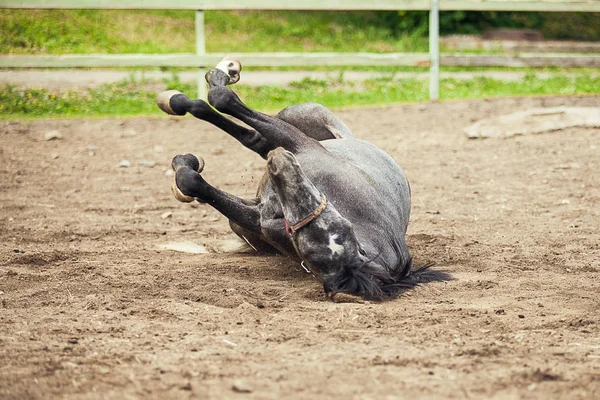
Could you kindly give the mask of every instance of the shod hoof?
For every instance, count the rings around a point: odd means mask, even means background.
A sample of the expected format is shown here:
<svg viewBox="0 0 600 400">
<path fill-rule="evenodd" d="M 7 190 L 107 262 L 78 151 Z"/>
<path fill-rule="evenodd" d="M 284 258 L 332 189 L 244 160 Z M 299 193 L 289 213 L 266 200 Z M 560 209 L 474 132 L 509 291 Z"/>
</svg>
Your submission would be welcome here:
<svg viewBox="0 0 600 400">
<path fill-rule="evenodd" d="M 202 157 L 198 158 L 191 154 L 184 155 L 179 155 L 174 158 L 171 165 L 176 174 L 178 170 L 183 167 L 188 167 L 194 170 L 199 174 L 203 171 L 205 165 L 205 161 Z M 196 198 L 183 194 L 178 187 L 175 180 L 171 188 L 175 199 L 179 201 L 184 203 L 188 203 L 193 202 Z"/>
<path fill-rule="evenodd" d="M 201 173 L 205 166 L 205 162 L 202 157 L 198 158 L 192 154 L 188 154 L 175 156 L 172 161 L 171 164 L 172 169 L 176 172 L 183 167 L 189 167 L 195 171 Z"/>
<path fill-rule="evenodd" d="M 229 80 L 228 85 L 231 85 L 236 83 L 240 80 L 241 64 L 238 60 L 225 58 L 217 64 L 215 68 L 221 70 L 229 76 Z"/>
<path fill-rule="evenodd" d="M 173 182 L 172 188 L 172 192 L 176 200 L 177 200 L 184 203 L 188 203 L 192 202 L 196 199 L 195 198 L 190 196 L 185 195 L 180 191 L 175 182 Z"/>
<path fill-rule="evenodd" d="M 174 111 L 171 107 L 170 102 L 175 95 L 182 94 L 179 90 L 168 90 L 162 92 L 158 94 L 157 99 L 157 104 L 161 110 L 168 114 L 173 115 L 181 115 Z"/>
</svg>

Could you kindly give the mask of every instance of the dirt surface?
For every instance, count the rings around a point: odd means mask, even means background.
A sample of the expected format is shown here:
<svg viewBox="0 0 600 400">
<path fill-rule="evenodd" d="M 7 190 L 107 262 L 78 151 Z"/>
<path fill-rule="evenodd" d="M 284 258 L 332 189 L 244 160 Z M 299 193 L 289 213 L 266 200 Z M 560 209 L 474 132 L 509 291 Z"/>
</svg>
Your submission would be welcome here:
<svg viewBox="0 0 600 400">
<path fill-rule="evenodd" d="M 452 274 L 455 280 L 422 286 L 389 303 L 334 303 L 327 301 L 318 283 L 298 265 L 282 257 L 261 257 L 248 253 L 224 253 L 217 251 L 232 238 L 226 219 L 206 205 L 177 203 L 170 193 L 172 176 L 166 175 L 172 155 L 191 152 L 206 158 L 205 179 L 234 194 L 251 198 L 265 162 L 220 131 L 192 118 L 61 120 L 1 123 L 0 134 L 0 393 L 1 399 L 54 398 L 74 399 L 257 398 L 350 398 L 373 399 L 411 398 L 600 398 L 600 130 L 579 128 L 507 139 L 468 140 L 462 130 L 479 119 L 534 107 L 600 105 L 600 97 L 510 99 L 426 104 L 342 111 L 338 114 L 356 134 L 383 147 L 401 163 L 412 185 L 413 207 L 408 240 L 417 265 L 431 261 Z M 209 248 L 210 254 L 187 254 L 157 249 L 173 241 L 190 241 Z M 57 129 L 63 138 L 46 141 L 43 135 Z M 118 167 L 121 160 L 129 160 L 131 167 Z"/>
</svg>

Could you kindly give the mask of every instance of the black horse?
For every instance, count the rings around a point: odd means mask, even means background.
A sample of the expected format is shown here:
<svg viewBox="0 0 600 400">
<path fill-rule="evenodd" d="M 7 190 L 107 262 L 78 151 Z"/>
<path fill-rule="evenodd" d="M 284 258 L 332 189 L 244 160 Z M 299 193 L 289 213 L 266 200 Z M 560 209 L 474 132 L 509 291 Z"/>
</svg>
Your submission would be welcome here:
<svg viewBox="0 0 600 400">
<path fill-rule="evenodd" d="M 249 109 L 227 85 L 238 82 L 241 65 L 235 60 L 224 60 L 205 75 L 210 88 L 207 100 L 218 110 L 241 120 L 253 129 L 244 128 L 218 113 L 202 100 L 191 100 L 184 94 L 172 90 L 159 94 L 158 103 L 162 110 L 173 115 L 190 114 L 215 125 L 267 160 L 267 171 L 260 184 L 256 198 L 249 200 L 240 199 L 208 184 L 200 175 L 205 163 L 190 154 L 176 156 L 171 163 L 176 173 L 174 192 L 179 201 L 197 201 L 211 205 L 229 219 L 233 231 L 260 252 L 278 252 L 297 259 L 322 282 L 325 292 L 332 298 L 338 293 L 357 295 L 369 300 L 385 300 L 395 298 L 403 291 L 424 282 L 449 279 L 447 274 L 424 267 L 415 270 L 405 240 L 410 212 L 410 187 L 402 169 L 389 155 L 373 144 L 355 138 L 348 128 L 329 109 L 314 103 L 301 104 L 286 108 L 274 117 Z"/>
</svg>

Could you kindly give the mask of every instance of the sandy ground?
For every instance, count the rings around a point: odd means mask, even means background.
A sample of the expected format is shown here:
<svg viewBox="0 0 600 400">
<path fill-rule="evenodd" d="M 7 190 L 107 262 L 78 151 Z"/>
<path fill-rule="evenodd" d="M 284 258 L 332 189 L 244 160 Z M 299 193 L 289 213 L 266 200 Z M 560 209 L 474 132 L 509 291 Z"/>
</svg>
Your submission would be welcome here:
<svg viewBox="0 0 600 400">
<path fill-rule="evenodd" d="M 214 127 L 192 118 L 57 120 L 1 123 L 0 137 L 0 399 L 94 399 L 349 398 L 372 399 L 416 398 L 463 399 L 477 398 L 600 399 L 600 130 L 576 128 L 544 134 L 506 139 L 468 140 L 462 129 L 482 118 L 534 107 L 566 105 L 599 106 L 600 97 L 510 99 L 438 103 L 342 111 L 338 113 L 357 135 L 381 146 L 401 163 L 412 185 L 413 207 L 408 240 L 417 264 L 433 261 L 456 279 L 420 287 L 384 304 L 332 303 L 326 300 L 318 283 L 294 263 L 282 257 L 218 252 L 232 237 L 226 219 L 206 205 L 177 203 L 170 194 L 169 162 L 174 154 L 191 152 L 206 158 L 205 179 L 236 195 L 252 197 L 265 162 Z M 173 241 L 191 241 L 209 248 L 209 254 L 187 254 L 157 249 Z M 45 142 L 43 135 L 57 129 L 63 138 Z M 131 167 L 118 167 L 121 160 L 129 160 Z"/>
</svg>

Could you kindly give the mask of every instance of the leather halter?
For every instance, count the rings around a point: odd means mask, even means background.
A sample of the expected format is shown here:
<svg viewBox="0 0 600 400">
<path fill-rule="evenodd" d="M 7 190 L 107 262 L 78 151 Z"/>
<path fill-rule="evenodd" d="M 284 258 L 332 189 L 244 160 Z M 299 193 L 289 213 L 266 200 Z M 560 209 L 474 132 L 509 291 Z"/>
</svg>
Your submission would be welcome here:
<svg viewBox="0 0 600 400">
<path fill-rule="evenodd" d="M 316 209 L 309 215 L 294 225 L 290 225 L 285 217 L 284 218 L 285 228 L 288 235 L 293 236 L 297 231 L 311 222 L 319 216 L 324 211 L 327 206 L 328 202 L 326 197 L 323 193 L 321 203 L 317 209 Z"/>
</svg>

